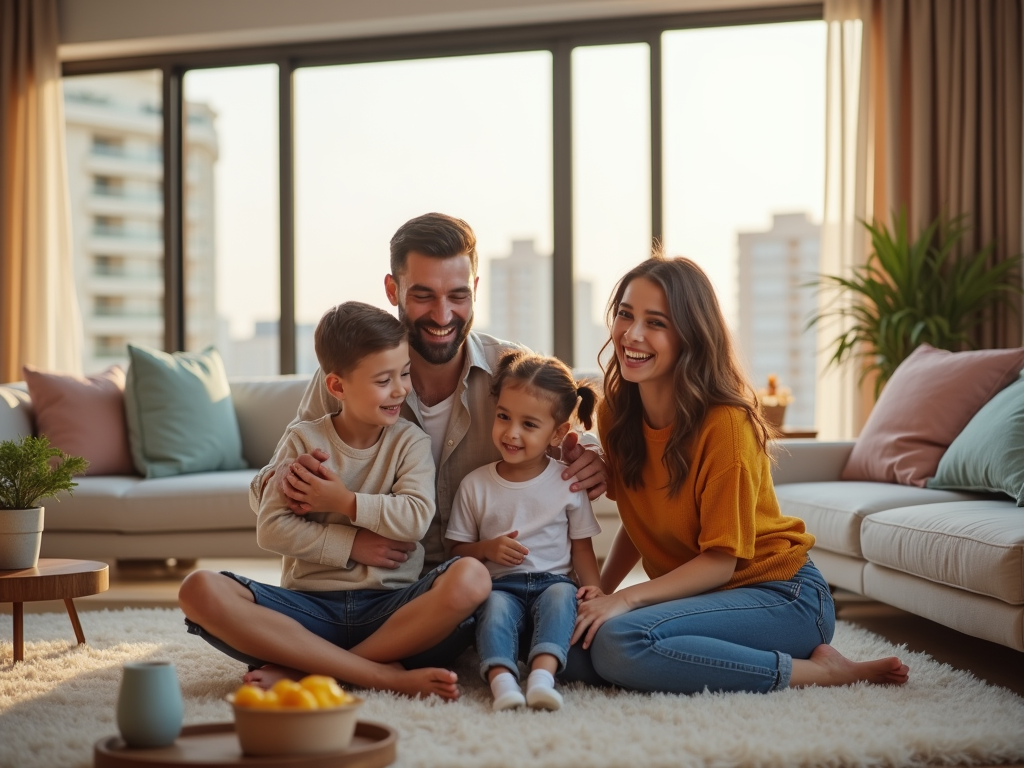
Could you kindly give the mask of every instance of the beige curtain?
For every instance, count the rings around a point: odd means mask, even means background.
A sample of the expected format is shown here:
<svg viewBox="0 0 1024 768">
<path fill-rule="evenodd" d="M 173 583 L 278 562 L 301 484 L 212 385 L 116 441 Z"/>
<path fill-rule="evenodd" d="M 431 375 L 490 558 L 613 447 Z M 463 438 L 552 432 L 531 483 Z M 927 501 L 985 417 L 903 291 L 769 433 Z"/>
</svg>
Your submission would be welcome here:
<svg viewBox="0 0 1024 768">
<path fill-rule="evenodd" d="M 1024 112 L 1021 0 L 825 0 L 825 17 L 828 29 L 825 220 L 823 224 L 822 272 L 842 275 L 867 259 L 869 244 L 857 219 L 891 220 L 892 212 L 905 207 L 913 233 L 940 214 L 968 214 L 971 230 L 964 245 L 973 251 L 995 240 L 994 262 L 1021 253 L 1023 168 L 1022 163 L 1022 116 Z M 818 401 L 819 435 L 826 438 L 849 438 L 857 435 L 872 407 L 871 381 L 857 387 L 858 372 L 853 364 L 822 375 Z M 1007 309 L 996 314 L 975 340 L 982 349 L 1022 344 L 1024 317 Z M 838 333 L 836 326 L 819 330 L 819 348 L 824 349 Z"/>
<path fill-rule="evenodd" d="M 26 363 L 50 370 L 81 372 L 81 317 L 76 299 L 64 135 L 63 97 L 58 56 L 57 0 L 0 0 L 0 382 L 22 379 L 21 366 Z"/>
<path fill-rule="evenodd" d="M 875 115 L 871 105 L 872 49 L 871 0 L 830 0 L 824 7 L 827 28 L 825 201 L 821 251 L 821 273 L 838 275 L 849 274 L 854 267 L 864 263 L 868 254 L 868 241 L 859 220 L 870 219 L 874 198 Z M 843 439 L 855 436 L 866 417 L 867 404 L 858 385 L 859 370 L 853 365 L 825 367 L 829 352 L 819 356 L 816 420 L 820 439 Z M 831 341 L 842 331 L 842 319 L 835 318 L 818 326 L 817 346 L 820 351 L 828 349 Z"/>
</svg>

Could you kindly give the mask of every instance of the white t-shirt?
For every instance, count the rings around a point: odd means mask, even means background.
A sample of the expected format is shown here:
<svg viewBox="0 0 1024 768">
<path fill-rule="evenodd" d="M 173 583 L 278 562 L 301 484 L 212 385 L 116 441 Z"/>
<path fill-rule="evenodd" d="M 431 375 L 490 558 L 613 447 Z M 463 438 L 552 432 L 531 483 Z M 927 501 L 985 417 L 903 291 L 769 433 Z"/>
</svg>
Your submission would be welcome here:
<svg viewBox="0 0 1024 768">
<path fill-rule="evenodd" d="M 493 577 L 522 572 L 567 574 L 572 570 L 570 540 L 596 536 L 601 531 L 586 491 L 570 492 L 571 481 L 563 480 L 561 474 L 566 465 L 550 458 L 548 465 L 540 475 L 526 482 L 511 482 L 502 478 L 496 470 L 497 462 L 480 467 L 464 478 L 454 498 L 446 536 L 454 541 L 471 543 L 505 535 L 515 530 L 519 532 L 517 538 L 529 551 L 522 564 L 515 566 L 506 566 L 487 561 L 486 566 Z"/>
<path fill-rule="evenodd" d="M 449 397 L 432 406 L 427 406 L 420 402 L 419 407 L 423 430 L 429 435 L 431 442 L 432 455 L 436 466 L 440 466 L 444 443 L 455 397 L 455 391 Z"/>
</svg>

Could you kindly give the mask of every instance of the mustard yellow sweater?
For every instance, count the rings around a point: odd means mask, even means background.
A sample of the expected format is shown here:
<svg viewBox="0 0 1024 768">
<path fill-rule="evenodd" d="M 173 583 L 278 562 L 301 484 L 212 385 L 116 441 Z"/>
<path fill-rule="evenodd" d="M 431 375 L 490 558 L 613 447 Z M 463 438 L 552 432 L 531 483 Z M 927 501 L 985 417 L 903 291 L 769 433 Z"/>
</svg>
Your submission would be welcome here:
<svg viewBox="0 0 1024 768">
<path fill-rule="evenodd" d="M 624 528 L 641 555 L 643 567 L 650 578 L 658 578 L 712 548 L 738 557 L 735 573 L 723 589 L 789 578 L 803 565 L 814 540 L 800 519 L 782 515 L 776 498 L 767 455 L 759 447 L 752 425 L 742 409 L 729 406 L 713 406 L 694 440 L 690 442 L 689 472 L 677 497 L 668 496 L 669 475 L 661 460 L 673 427 L 657 430 L 643 425 L 647 456 L 642 472 L 643 486 L 636 489 L 626 488 L 617 471 L 613 457 L 609 457 L 608 497 L 616 501 Z M 606 404 L 602 404 L 598 416 L 600 434 L 606 434 L 612 420 Z"/>
</svg>

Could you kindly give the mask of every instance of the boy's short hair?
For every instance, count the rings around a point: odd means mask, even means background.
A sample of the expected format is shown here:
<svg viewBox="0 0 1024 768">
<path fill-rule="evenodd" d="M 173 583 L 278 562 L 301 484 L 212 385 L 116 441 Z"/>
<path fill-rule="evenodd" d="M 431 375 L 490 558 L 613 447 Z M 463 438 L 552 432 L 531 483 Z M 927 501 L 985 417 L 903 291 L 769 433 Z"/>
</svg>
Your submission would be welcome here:
<svg viewBox="0 0 1024 768">
<path fill-rule="evenodd" d="M 467 254 L 470 258 L 472 274 L 477 275 L 478 263 L 475 234 L 469 224 L 463 220 L 444 214 L 431 212 L 409 220 L 398 229 L 390 242 L 390 264 L 392 276 L 397 279 L 404 271 L 409 251 L 415 251 L 431 257 L 446 258 Z"/>
<path fill-rule="evenodd" d="M 325 312 L 315 329 L 314 338 L 315 352 L 321 369 L 325 375 L 332 373 L 343 376 L 356 367 L 363 358 L 374 353 L 395 348 L 402 342 L 407 340 L 407 330 L 399 320 L 384 310 L 362 302 L 350 301 L 335 306 Z"/>
</svg>

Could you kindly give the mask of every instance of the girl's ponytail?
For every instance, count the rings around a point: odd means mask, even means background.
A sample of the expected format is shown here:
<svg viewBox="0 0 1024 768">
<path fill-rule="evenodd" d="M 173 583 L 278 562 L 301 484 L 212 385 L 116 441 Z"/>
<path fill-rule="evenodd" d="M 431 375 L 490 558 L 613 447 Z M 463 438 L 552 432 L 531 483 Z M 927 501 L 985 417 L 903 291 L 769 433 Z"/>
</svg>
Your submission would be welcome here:
<svg viewBox="0 0 1024 768">
<path fill-rule="evenodd" d="M 593 424 L 593 417 L 598 401 L 598 393 L 595 387 L 590 383 L 585 381 L 577 382 L 576 392 L 578 401 L 576 415 L 578 420 L 586 430 L 590 430 Z"/>
</svg>

